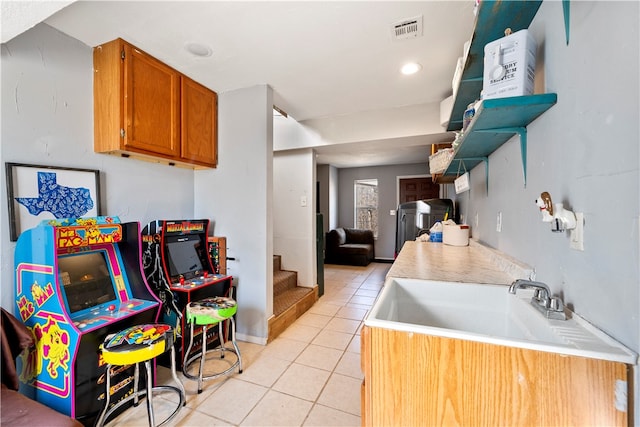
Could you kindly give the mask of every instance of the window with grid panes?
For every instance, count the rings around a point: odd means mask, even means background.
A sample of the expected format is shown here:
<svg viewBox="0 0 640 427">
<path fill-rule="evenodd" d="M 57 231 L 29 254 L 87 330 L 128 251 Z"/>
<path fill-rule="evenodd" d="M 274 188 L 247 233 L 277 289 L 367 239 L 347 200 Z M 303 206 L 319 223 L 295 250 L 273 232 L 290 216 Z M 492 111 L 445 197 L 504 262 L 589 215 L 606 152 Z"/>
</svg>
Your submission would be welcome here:
<svg viewBox="0 0 640 427">
<path fill-rule="evenodd" d="M 367 179 L 365 180 L 356 180 L 354 183 L 354 193 L 355 197 L 354 204 L 354 228 L 371 230 L 376 238 L 378 234 L 378 183 L 377 179 Z"/>
</svg>

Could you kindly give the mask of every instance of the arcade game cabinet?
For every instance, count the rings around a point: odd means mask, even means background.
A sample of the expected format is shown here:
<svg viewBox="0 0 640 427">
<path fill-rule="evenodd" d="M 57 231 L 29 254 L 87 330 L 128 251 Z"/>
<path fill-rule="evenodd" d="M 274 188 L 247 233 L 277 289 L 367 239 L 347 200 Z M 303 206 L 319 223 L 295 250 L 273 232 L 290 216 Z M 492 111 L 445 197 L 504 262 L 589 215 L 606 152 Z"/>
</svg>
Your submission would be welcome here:
<svg viewBox="0 0 640 427">
<path fill-rule="evenodd" d="M 16 314 L 36 337 L 36 349 L 18 359 L 18 370 L 20 374 L 21 390 L 27 396 L 76 419 L 88 426 L 93 425 L 104 404 L 106 366 L 100 356 L 99 348 L 106 336 L 136 324 L 157 322 L 161 305 L 143 278 L 140 261 L 139 223 L 121 223 L 116 216 L 45 221 L 40 225 L 22 233 L 17 241 L 15 254 Z M 133 391 L 133 367 L 125 367 L 111 379 L 111 402 L 116 403 Z"/>
<path fill-rule="evenodd" d="M 209 256 L 208 237 L 209 220 L 205 219 L 196 220 L 154 220 L 144 227 L 142 232 L 143 250 L 143 266 L 147 281 L 155 293 L 163 303 L 162 322 L 177 325 L 180 336 L 176 339 L 177 366 L 182 368 L 182 362 L 187 358 L 185 354 L 190 338 L 190 331 L 186 324 L 184 313 L 186 305 L 190 302 L 213 296 L 224 296 L 233 297 L 232 276 L 215 272 Z M 210 328 L 207 332 L 207 348 L 219 345 L 218 328 Z M 202 344 L 201 336 L 202 328 L 196 328 L 194 332 L 194 344 L 190 355 L 199 352 Z M 169 363 L 165 358 L 160 357 L 160 363 Z M 225 341 L 228 335 L 228 324 L 225 330 Z"/>
</svg>

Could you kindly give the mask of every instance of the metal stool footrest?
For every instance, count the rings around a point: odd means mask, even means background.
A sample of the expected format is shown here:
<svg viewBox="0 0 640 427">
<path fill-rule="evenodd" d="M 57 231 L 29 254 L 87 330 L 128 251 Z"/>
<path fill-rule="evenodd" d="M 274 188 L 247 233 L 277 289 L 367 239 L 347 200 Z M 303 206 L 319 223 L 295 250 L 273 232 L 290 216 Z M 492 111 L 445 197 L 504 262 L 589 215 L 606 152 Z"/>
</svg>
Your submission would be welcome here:
<svg viewBox="0 0 640 427">
<path fill-rule="evenodd" d="M 234 316 L 237 310 L 237 304 L 232 298 L 224 297 L 215 297 L 189 303 L 186 308 L 186 315 L 187 321 L 190 325 L 190 338 L 188 348 L 184 354 L 183 373 L 186 378 L 198 381 L 198 393 L 202 392 L 203 381 L 220 377 L 229 374 L 238 368 L 240 375 L 242 371 L 242 358 L 236 342 Z M 227 351 L 236 355 L 237 359 L 230 367 L 219 372 L 204 374 L 204 366 L 207 355 L 213 352 L 220 352 L 220 360 L 224 360 L 224 355 Z M 220 342 L 219 346 L 207 350 L 207 331 L 209 327 L 213 327 L 217 325 L 219 329 L 218 337 Z M 194 331 L 195 325 L 202 326 L 202 342 L 200 351 L 190 356 L 194 341 Z M 233 348 L 226 348 L 223 327 L 226 320 L 230 321 L 231 343 Z M 189 368 L 199 359 L 199 364 L 197 375 L 189 374 Z"/>
<path fill-rule="evenodd" d="M 161 422 L 154 427 L 160 427 L 172 420 L 186 403 L 184 394 L 178 387 L 162 385 L 164 386 L 157 386 L 152 388 L 152 392 L 169 391 L 177 393 L 179 397 L 179 403 L 171 414 Z M 141 397 L 146 397 L 147 391 L 145 388 L 137 392 L 118 402 L 112 407 L 102 416 L 102 421 L 107 420 L 109 416 L 126 403 L 134 399 L 137 399 Z M 136 406 L 139 403 L 135 403 Z"/>
<path fill-rule="evenodd" d="M 215 373 L 207 374 L 203 372 L 201 377 L 197 374 L 194 375 L 188 372 L 194 362 L 200 362 L 202 357 L 202 352 L 195 353 L 183 364 L 183 375 L 187 378 L 193 380 L 197 380 L 200 378 L 204 380 L 214 379 L 228 374 L 234 371 L 238 367 L 240 366 L 240 373 L 242 373 L 241 362 L 240 356 L 236 350 L 232 348 L 217 348 L 207 350 L 207 355 L 216 352 L 222 353 L 220 360 L 224 360 L 224 352 L 230 352 L 236 355 L 237 359 L 230 367 L 223 371 Z"/>
</svg>

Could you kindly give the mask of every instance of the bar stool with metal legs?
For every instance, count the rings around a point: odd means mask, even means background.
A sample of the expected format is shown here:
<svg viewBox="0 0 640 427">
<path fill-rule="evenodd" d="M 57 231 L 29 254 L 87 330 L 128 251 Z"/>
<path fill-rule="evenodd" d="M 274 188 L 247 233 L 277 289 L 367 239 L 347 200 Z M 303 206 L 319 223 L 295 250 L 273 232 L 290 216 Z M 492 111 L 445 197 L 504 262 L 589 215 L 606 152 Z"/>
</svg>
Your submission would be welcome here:
<svg viewBox="0 0 640 427">
<path fill-rule="evenodd" d="M 96 423 L 96 427 L 102 427 L 106 419 L 121 406 L 133 399 L 136 406 L 140 397 L 146 395 L 149 426 L 156 426 L 153 409 L 153 393 L 162 390 L 171 391 L 177 393 L 179 397 L 179 403 L 175 410 L 163 421 L 158 426 L 162 425 L 174 418 L 182 407 L 186 404 L 184 388 L 176 373 L 175 351 L 174 347 L 175 331 L 170 325 L 162 324 L 145 324 L 134 326 L 107 337 L 101 347 L 103 360 L 107 363 L 106 378 L 105 405 Z M 133 393 L 110 408 L 110 379 L 113 367 L 135 364 L 134 373 Z M 177 387 L 169 386 L 153 386 L 151 360 L 169 350 L 171 351 L 171 373 Z M 146 389 L 138 390 L 140 363 L 144 363 L 146 374 Z"/>
<path fill-rule="evenodd" d="M 214 379 L 230 373 L 238 367 L 240 375 L 242 371 L 242 361 L 240 351 L 236 342 L 234 316 L 237 310 L 237 304 L 234 299 L 227 297 L 212 297 L 189 303 L 186 307 L 186 319 L 190 326 L 190 340 L 188 348 L 184 354 L 183 373 L 186 378 L 198 381 L 198 393 L 202 392 L 203 380 Z M 225 359 L 225 352 L 230 352 L 235 354 L 237 358 L 227 369 L 218 372 L 206 374 L 203 372 L 207 354 L 213 352 L 221 353 L 219 359 Z M 220 345 L 208 350 L 206 341 L 207 329 L 218 324 Z M 193 346 L 195 326 L 202 326 L 202 345 L 200 351 L 189 357 L 190 351 Z M 231 329 L 231 341 L 233 348 L 226 348 L 223 326 L 225 320 L 229 320 Z M 188 372 L 192 364 L 199 360 L 199 366 L 197 376 Z"/>
</svg>

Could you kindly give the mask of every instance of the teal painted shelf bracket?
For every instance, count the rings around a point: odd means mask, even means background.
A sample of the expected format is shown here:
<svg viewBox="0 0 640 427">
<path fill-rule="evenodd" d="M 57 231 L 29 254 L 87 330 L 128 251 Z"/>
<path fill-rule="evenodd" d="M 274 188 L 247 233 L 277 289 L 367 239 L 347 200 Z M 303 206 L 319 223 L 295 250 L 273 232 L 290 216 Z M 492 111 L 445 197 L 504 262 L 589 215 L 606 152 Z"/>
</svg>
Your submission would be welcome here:
<svg viewBox="0 0 640 427">
<path fill-rule="evenodd" d="M 505 127 L 505 128 L 478 130 L 475 132 L 496 133 L 503 133 L 518 134 L 520 139 L 521 156 L 522 162 L 523 172 L 524 186 L 526 189 L 527 177 L 527 127 Z"/>
<path fill-rule="evenodd" d="M 463 158 L 458 158 L 453 160 L 459 162 L 458 167 L 459 170 L 461 164 L 464 168 L 465 172 L 469 171 L 464 166 L 464 162 L 465 160 L 472 161 L 483 161 L 485 165 L 485 181 L 487 194 L 488 196 L 489 186 L 489 181 L 488 183 L 489 175 L 489 164 L 488 157 L 467 157 Z"/>
<path fill-rule="evenodd" d="M 564 19 L 565 33 L 567 47 L 569 45 L 570 33 L 570 0 L 562 0 L 563 10 Z"/>
</svg>

